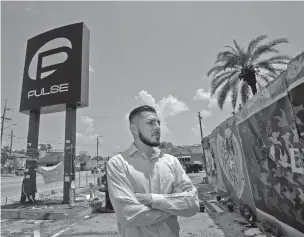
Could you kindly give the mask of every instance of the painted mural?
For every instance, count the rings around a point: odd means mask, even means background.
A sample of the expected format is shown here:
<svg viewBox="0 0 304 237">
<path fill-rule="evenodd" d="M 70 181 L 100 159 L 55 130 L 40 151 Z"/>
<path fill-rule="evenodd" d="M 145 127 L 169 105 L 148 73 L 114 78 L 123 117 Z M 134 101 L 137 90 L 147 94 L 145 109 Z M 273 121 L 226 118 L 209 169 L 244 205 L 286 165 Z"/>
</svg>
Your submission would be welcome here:
<svg viewBox="0 0 304 237">
<path fill-rule="evenodd" d="M 218 132 L 215 138 L 216 140 L 216 145 L 218 156 L 219 163 L 224 174 L 226 178 L 230 183 L 233 187 L 236 192 L 237 197 L 240 198 L 243 192 L 245 184 L 244 175 L 244 170 L 242 158 L 242 154 L 239 141 L 237 137 L 237 133 L 234 118 L 232 117 L 226 121 L 218 130 Z"/>
<path fill-rule="evenodd" d="M 248 119 L 238 125 L 239 131 L 241 137 L 245 160 L 246 160 L 255 204 L 257 208 L 275 217 L 281 221 L 299 230 L 304 232 L 304 207 L 303 182 L 303 176 L 295 172 L 292 164 L 295 162 L 293 150 L 299 151 L 301 146 L 297 132 L 294 130 L 295 126 L 292 109 L 287 96 L 285 96 L 275 103 L 255 114 Z M 295 154 L 298 156 L 299 152 Z"/>
<path fill-rule="evenodd" d="M 219 126 L 209 135 L 210 145 L 216 166 L 217 175 L 222 177 L 223 186 L 229 194 L 239 198 L 241 202 L 258 209 L 297 230 L 304 233 L 304 94 L 304 52 L 289 62 L 286 71 L 264 88 L 256 95 L 237 113 Z M 219 187 L 219 182 L 216 182 L 215 187 Z"/>
</svg>

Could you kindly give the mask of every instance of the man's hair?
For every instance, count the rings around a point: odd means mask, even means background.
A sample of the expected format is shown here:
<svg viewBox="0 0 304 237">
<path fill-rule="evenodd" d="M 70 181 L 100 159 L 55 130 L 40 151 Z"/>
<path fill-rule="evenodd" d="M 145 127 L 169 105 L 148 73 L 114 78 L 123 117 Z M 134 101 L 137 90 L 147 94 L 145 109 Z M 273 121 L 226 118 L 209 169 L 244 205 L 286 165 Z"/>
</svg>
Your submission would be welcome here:
<svg viewBox="0 0 304 237">
<path fill-rule="evenodd" d="M 142 105 L 144 106 L 140 106 L 132 110 L 129 115 L 129 121 L 131 124 L 132 119 L 136 116 L 143 112 L 151 112 L 156 113 L 156 110 L 152 107 L 148 105 Z"/>
</svg>

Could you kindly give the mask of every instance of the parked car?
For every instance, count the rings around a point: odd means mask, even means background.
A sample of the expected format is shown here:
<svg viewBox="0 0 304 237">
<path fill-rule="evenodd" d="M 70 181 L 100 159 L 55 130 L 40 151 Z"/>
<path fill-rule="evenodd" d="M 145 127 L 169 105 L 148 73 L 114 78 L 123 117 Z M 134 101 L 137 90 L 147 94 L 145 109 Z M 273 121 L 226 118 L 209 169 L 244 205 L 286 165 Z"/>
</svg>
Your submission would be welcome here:
<svg viewBox="0 0 304 237">
<path fill-rule="evenodd" d="M 16 176 L 20 175 L 24 175 L 25 169 L 23 168 L 18 168 L 15 170 L 15 174 Z"/>
</svg>

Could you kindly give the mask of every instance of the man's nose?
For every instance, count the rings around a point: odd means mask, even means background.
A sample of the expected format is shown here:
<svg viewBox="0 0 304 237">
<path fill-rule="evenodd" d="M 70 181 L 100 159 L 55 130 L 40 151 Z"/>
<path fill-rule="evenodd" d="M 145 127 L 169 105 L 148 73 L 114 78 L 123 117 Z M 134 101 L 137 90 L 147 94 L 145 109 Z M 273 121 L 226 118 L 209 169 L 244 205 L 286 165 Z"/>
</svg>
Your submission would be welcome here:
<svg viewBox="0 0 304 237">
<path fill-rule="evenodd" d="M 160 124 L 156 123 L 155 126 L 155 130 L 160 131 Z"/>
</svg>

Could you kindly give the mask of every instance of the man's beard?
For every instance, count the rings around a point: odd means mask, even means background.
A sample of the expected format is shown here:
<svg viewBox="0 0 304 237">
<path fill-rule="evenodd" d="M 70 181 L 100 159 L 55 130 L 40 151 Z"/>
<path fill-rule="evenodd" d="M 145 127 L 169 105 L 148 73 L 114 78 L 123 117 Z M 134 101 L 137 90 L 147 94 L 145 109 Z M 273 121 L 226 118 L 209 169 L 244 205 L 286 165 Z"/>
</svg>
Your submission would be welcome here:
<svg viewBox="0 0 304 237">
<path fill-rule="evenodd" d="M 158 147 L 160 144 L 160 139 L 159 141 L 153 142 L 150 141 L 145 137 L 144 136 L 139 130 L 139 137 L 142 142 L 147 145 L 153 147 Z"/>
</svg>

